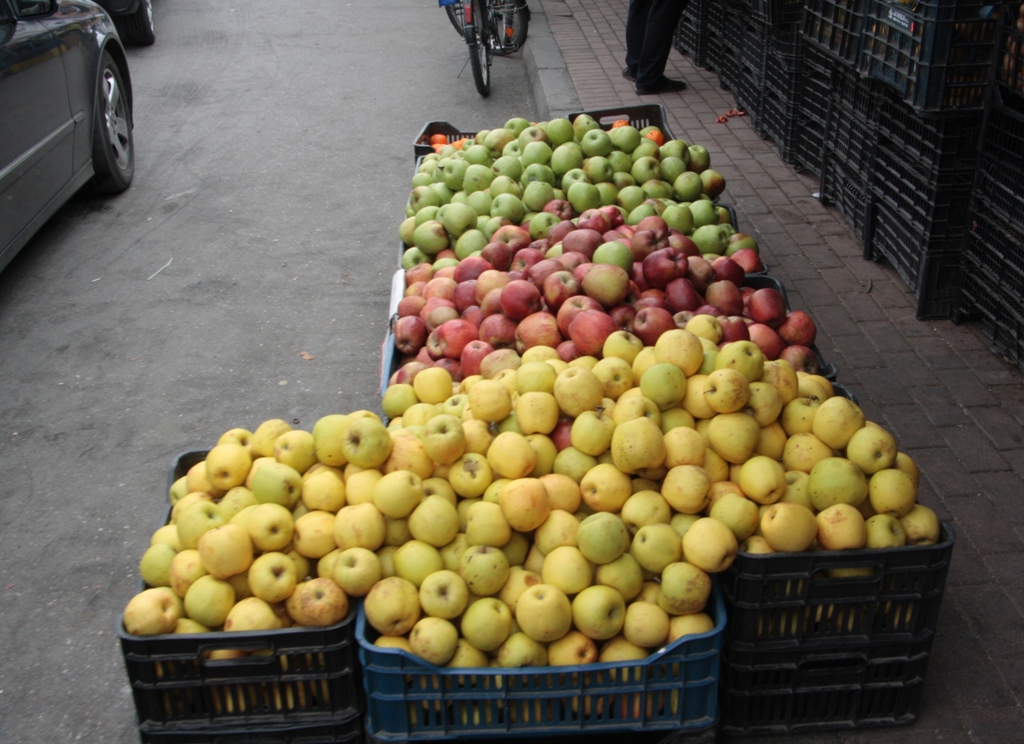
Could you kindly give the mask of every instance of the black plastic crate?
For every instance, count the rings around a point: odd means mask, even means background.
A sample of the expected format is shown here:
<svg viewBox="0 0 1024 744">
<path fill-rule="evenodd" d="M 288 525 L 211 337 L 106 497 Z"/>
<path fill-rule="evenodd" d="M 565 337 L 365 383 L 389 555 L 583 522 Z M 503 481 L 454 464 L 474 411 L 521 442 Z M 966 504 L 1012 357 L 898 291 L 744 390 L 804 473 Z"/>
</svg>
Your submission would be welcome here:
<svg viewBox="0 0 1024 744">
<path fill-rule="evenodd" d="M 1024 232 L 1002 220 L 996 213 L 982 203 L 977 203 L 971 215 L 971 223 L 964 244 L 964 254 L 978 267 L 985 272 L 991 284 L 1009 296 L 1020 298 L 1024 296 Z M 1018 299 L 1018 305 L 1024 308 L 1024 300 Z"/>
<path fill-rule="evenodd" d="M 673 47 L 681 53 L 689 55 L 693 64 L 698 67 L 707 69 L 710 63 L 708 56 L 709 39 L 708 18 L 708 7 L 710 0 L 692 0 L 687 5 L 682 14 L 674 38 Z"/>
<path fill-rule="evenodd" d="M 978 272 L 968 270 L 965 276 L 957 320 L 971 319 L 980 321 L 982 333 L 991 342 L 995 349 L 1024 371 L 1024 303 L 1019 295 L 1012 296 L 1000 291 L 992 280 Z"/>
<path fill-rule="evenodd" d="M 824 145 L 824 129 L 823 124 L 812 118 L 801 115 L 799 121 L 799 134 L 796 138 L 793 152 L 794 166 L 804 169 L 812 174 L 820 177 L 822 170 L 822 149 Z"/>
<path fill-rule="evenodd" d="M 997 36 L 995 62 L 995 81 L 1007 92 L 1024 100 L 1024 34 L 1016 26 L 1017 11 L 1019 3 L 1003 4 L 997 27 Z"/>
<path fill-rule="evenodd" d="M 1021 186 L 1021 175 L 1024 170 L 1024 98 L 1000 86 L 992 86 L 982 130 L 976 185 L 978 194 L 1009 223 L 1024 230 L 1024 190 Z"/>
<path fill-rule="evenodd" d="M 800 114 L 824 127 L 827 121 L 828 109 L 832 82 L 832 71 L 835 65 L 832 59 L 813 46 L 804 43 L 801 67 L 802 88 L 800 100 Z"/>
<path fill-rule="evenodd" d="M 753 0 L 751 6 L 751 13 L 754 20 L 770 26 L 777 26 L 791 24 L 800 22 L 803 14 L 804 0 Z"/>
<path fill-rule="evenodd" d="M 871 212 L 864 240 L 865 258 L 874 259 L 885 258 L 918 297 L 917 319 L 950 318 L 958 306 L 963 274 L 961 266 L 963 235 L 929 239 L 893 205 L 884 200 L 874 199 L 872 203 Z"/>
<path fill-rule="evenodd" d="M 835 205 L 857 236 L 864 236 L 868 223 L 871 202 L 869 189 L 866 176 L 859 172 L 864 163 L 853 164 L 846 161 L 833 147 L 834 141 L 826 135 L 822 153 L 819 198 L 823 205 Z"/>
<path fill-rule="evenodd" d="M 356 671 L 355 606 L 344 620 L 330 627 L 294 627 L 271 631 L 251 631 L 137 636 L 126 633 L 120 615 L 116 625 L 128 678 L 134 698 L 139 726 L 152 734 L 184 730 L 258 730 L 251 727 L 275 726 L 283 729 L 293 726 L 347 723 L 363 711 L 359 678 Z M 167 471 L 167 490 L 194 465 L 205 460 L 208 449 L 193 449 L 178 454 Z M 209 652 L 221 649 L 240 650 L 259 653 L 239 658 L 208 659 Z M 171 509 L 166 499 L 160 526 L 166 523 Z"/>
<path fill-rule="evenodd" d="M 722 730 L 729 734 L 774 734 L 807 731 L 902 725 L 914 721 L 917 715 L 933 637 L 913 643 L 886 643 L 864 644 L 856 648 L 728 651 L 723 659 L 722 681 Z"/>
<path fill-rule="evenodd" d="M 899 149 L 902 154 L 917 161 L 923 170 L 935 170 L 948 171 L 956 170 L 973 172 L 976 166 L 982 127 L 982 114 L 980 110 L 964 114 L 956 113 L 941 117 L 923 116 L 899 98 L 893 91 L 886 89 L 878 98 L 877 124 L 880 136 Z M 1024 162 L 1024 152 L 1020 156 Z"/>
<path fill-rule="evenodd" d="M 723 28 L 725 9 L 723 4 L 712 0 L 707 0 L 706 11 L 706 68 L 720 73 L 721 49 L 723 41 Z"/>
<path fill-rule="evenodd" d="M 857 67 L 861 73 L 883 81 L 900 93 L 905 101 L 919 111 L 933 113 L 982 108 L 994 51 L 995 19 L 989 11 L 991 4 L 988 0 L 920 0 L 912 6 L 889 0 L 867 0 L 861 50 Z"/>
<path fill-rule="evenodd" d="M 806 43 L 816 47 L 833 58 L 851 67 L 856 66 L 861 44 L 861 37 L 864 21 L 866 0 L 804 0 L 803 33 Z"/>
<path fill-rule="evenodd" d="M 182 728 L 140 729 L 139 733 L 142 744 L 341 744 L 345 742 L 362 743 L 364 736 L 361 716 L 355 716 L 351 720 L 339 723 L 325 723 L 290 726 L 264 726 L 245 728 L 215 729 L 204 729 Z"/>
<path fill-rule="evenodd" d="M 440 121 L 432 121 L 426 123 L 414 140 L 414 160 L 433 152 L 435 148 L 430 144 L 430 140 L 433 135 L 444 135 L 449 143 L 465 138 L 474 138 L 478 132 L 464 132 L 448 122 Z"/>
<path fill-rule="evenodd" d="M 731 567 L 720 575 L 730 616 L 725 644 L 730 654 L 739 651 L 764 650 L 840 651 L 872 643 L 914 643 L 929 639 L 935 633 L 955 537 L 951 526 L 943 522 L 940 542 L 931 546 L 754 555 L 740 552 Z M 828 577 L 830 569 L 873 568 L 871 576 Z"/>
</svg>

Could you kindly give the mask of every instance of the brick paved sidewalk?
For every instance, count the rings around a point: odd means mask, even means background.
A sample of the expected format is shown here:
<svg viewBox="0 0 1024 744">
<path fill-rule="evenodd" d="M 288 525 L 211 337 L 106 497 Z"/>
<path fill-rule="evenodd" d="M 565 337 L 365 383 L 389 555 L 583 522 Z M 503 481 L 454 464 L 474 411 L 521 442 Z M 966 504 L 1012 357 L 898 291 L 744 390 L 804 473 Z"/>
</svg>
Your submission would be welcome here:
<svg viewBox="0 0 1024 744">
<path fill-rule="evenodd" d="M 628 0 L 531 0 L 532 6 L 543 11 L 584 110 L 657 102 L 664 104 L 674 134 L 709 149 L 713 167 L 727 178 L 724 201 L 736 207 L 741 231 L 754 235 L 773 274 L 785 283 L 792 307 L 807 310 L 819 325 L 818 346 L 825 359 L 839 366 L 839 380 L 854 391 L 869 418 L 885 425 L 919 464 L 923 475 L 919 499 L 956 527 L 957 541 L 917 722 L 909 727 L 764 738 L 769 741 L 837 742 L 841 741 L 1010 742 L 1024 740 L 1024 482 L 1024 380 L 1017 368 L 996 354 L 975 328 L 946 321 L 916 321 L 916 298 L 890 266 L 863 260 L 860 242 L 836 209 L 823 207 L 813 195 L 818 189 L 818 178 L 797 173 L 780 159 L 773 143 L 761 139 L 744 118 L 730 118 L 726 125 L 715 120 L 735 106 L 732 94 L 721 89 L 716 74 L 693 66 L 688 58 L 673 50 L 666 75 L 687 80 L 690 89 L 678 94 L 638 97 L 621 74 L 624 58 L 624 28 Z"/>
</svg>

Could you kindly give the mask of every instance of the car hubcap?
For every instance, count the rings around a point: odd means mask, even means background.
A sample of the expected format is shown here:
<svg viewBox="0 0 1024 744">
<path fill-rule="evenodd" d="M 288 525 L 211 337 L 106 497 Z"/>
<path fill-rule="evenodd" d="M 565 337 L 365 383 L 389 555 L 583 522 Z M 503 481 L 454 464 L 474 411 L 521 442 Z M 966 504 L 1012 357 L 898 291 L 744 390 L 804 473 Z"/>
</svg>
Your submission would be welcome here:
<svg viewBox="0 0 1024 744">
<path fill-rule="evenodd" d="M 104 108 L 104 118 L 109 141 L 117 164 L 120 169 L 125 170 L 129 163 L 129 128 L 125 102 L 119 85 L 112 71 L 108 69 L 104 71 L 103 80 Z"/>
</svg>

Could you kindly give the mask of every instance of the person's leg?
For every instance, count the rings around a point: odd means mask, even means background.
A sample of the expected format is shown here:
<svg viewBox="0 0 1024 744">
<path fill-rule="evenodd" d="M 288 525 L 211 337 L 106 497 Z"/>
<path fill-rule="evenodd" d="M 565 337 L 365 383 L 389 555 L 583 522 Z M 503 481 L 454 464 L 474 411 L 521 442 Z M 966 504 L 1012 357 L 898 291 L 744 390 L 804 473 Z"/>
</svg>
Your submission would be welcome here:
<svg viewBox="0 0 1024 744">
<path fill-rule="evenodd" d="M 640 58 L 636 70 L 636 84 L 638 89 L 654 89 L 664 82 L 664 72 L 668 57 L 671 51 L 674 37 L 681 15 L 689 0 L 655 0 L 648 12 Z"/>
<path fill-rule="evenodd" d="M 649 13 L 653 3 L 657 0 L 630 0 L 627 16 L 625 39 L 626 43 L 626 53 L 624 75 L 635 77 L 639 67 L 644 49 L 644 44 L 647 31 Z"/>
</svg>

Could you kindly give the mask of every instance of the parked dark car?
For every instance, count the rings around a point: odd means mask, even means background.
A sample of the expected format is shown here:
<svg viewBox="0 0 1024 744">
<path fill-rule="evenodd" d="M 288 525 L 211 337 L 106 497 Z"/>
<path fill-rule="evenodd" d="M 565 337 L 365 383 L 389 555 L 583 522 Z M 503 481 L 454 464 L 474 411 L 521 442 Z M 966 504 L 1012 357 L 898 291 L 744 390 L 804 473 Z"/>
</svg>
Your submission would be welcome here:
<svg viewBox="0 0 1024 744">
<path fill-rule="evenodd" d="M 0 0 L 0 270 L 5 266 L 43 224 L 86 183 L 97 193 L 123 193 L 131 184 L 134 171 L 134 153 L 131 80 L 124 50 L 109 16 L 90 0 Z"/>
<path fill-rule="evenodd" d="M 152 0 L 94 0 L 110 14 L 113 19 L 122 41 L 127 45 L 146 46 L 153 44 L 155 40 Z"/>
</svg>

